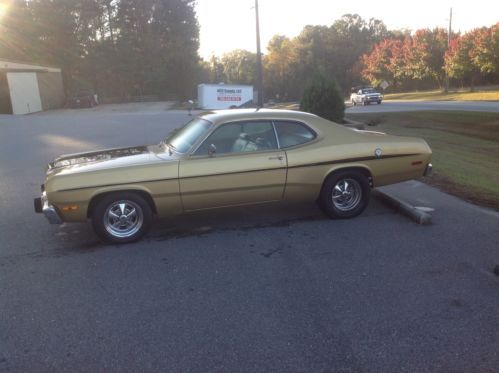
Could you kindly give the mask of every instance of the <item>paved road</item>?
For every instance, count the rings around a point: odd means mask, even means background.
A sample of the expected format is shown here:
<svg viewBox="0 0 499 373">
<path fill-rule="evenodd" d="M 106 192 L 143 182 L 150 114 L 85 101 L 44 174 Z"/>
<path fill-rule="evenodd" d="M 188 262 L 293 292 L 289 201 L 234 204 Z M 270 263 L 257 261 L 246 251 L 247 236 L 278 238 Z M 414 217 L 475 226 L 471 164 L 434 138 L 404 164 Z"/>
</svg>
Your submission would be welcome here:
<svg viewBox="0 0 499 373">
<path fill-rule="evenodd" d="M 383 112 L 421 111 L 422 110 L 452 110 L 475 111 L 494 112 L 499 113 L 499 102 L 483 102 L 461 101 L 385 101 L 380 105 L 375 104 L 364 106 L 359 105 L 355 106 L 351 106 L 346 109 L 346 113 Z"/>
<path fill-rule="evenodd" d="M 147 111 L 118 109 L 110 113 L 102 107 L 94 111 L 77 110 L 16 117 L 0 116 L 0 371 L 187 371 L 198 372 L 221 371 L 496 371 L 499 366 L 499 280 L 490 272 L 499 259 L 499 214 L 479 208 L 416 182 L 403 184 L 393 190 L 419 206 L 435 208 L 432 226 L 419 226 L 374 200 L 362 217 L 347 221 L 332 221 L 324 217 L 314 205 L 256 207 L 199 214 L 158 221 L 144 241 L 126 246 L 101 246 L 87 224 L 51 226 L 32 211 L 32 197 L 37 194 L 44 164 L 59 153 L 99 147 L 156 142 L 172 128 L 188 120 L 185 112 L 166 112 L 162 106 Z"/>
</svg>

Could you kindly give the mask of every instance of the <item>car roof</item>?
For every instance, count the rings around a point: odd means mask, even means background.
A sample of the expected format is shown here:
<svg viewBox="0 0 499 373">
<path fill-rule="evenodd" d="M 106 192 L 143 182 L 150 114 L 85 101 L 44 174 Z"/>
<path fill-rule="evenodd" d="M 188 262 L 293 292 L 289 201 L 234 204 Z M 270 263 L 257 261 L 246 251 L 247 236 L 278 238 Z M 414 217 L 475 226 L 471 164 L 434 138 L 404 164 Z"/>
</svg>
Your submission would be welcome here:
<svg viewBox="0 0 499 373">
<path fill-rule="evenodd" d="M 224 123 L 232 121 L 263 119 L 276 119 L 304 121 L 318 118 L 316 115 L 309 113 L 299 111 L 275 109 L 232 109 L 228 110 L 219 110 L 202 113 L 198 116 L 215 124 Z"/>
</svg>

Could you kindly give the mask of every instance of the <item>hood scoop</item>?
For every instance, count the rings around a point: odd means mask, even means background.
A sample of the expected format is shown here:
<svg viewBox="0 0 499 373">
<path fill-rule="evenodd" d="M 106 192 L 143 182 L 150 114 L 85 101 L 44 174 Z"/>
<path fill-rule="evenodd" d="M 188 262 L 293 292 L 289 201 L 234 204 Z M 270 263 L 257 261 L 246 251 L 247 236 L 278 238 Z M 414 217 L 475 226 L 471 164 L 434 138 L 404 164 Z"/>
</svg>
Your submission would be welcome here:
<svg viewBox="0 0 499 373">
<path fill-rule="evenodd" d="M 123 157 L 132 156 L 147 153 L 149 152 L 146 146 L 136 146 L 138 147 L 121 148 L 102 150 L 93 152 L 72 154 L 59 157 L 49 164 L 49 169 L 54 169 L 72 166 L 94 162 L 106 161 Z"/>
</svg>

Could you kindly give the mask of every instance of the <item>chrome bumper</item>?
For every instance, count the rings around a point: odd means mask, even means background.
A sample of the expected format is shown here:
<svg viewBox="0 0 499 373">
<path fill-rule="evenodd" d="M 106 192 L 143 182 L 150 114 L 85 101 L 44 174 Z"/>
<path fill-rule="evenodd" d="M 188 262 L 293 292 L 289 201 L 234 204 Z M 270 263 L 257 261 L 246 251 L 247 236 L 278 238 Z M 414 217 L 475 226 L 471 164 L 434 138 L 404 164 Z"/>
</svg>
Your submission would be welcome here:
<svg viewBox="0 0 499 373">
<path fill-rule="evenodd" d="M 430 176 L 432 173 L 432 165 L 431 163 L 427 163 L 429 164 L 427 165 L 423 176 Z"/>
<path fill-rule="evenodd" d="M 43 191 L 40 198 L 35 198 L 34 202 L 35 212 L 39 213 L 43 213 L 47 219 L 51 224 L 62 224 L 63 222 L 57 211 L 54 207 L 49 204 L 45 191 Z"/>
</svg>

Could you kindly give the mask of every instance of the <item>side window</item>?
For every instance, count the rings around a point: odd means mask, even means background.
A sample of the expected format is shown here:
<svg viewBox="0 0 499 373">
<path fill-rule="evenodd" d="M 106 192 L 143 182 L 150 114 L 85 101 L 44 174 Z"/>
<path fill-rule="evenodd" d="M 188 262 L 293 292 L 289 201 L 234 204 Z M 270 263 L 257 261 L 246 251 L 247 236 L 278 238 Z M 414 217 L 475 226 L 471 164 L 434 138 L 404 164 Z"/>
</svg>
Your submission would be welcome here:
<svg viewBox="0 0 499 373">
<path fill-rule="evenodd" d="M 206 155 L 211 144 L 215 145 L 216 149 L 216 154 L 236 153 L 258 151 L 277 149 L 277 143 L 271 122 L 269 121 L 249 121 L 247 122 L 235 122 L 222 125 L 211 134 L 196 151 L 195 155 Z"/>
<path fill-rule="evenodd" d="M 296 122 L 280 121 L 276 121 L 275 124 L 280 146 L 282 148 L 286 148 L 305 143 L 310 141 L 314 139 L 316 135 L 312 130 L 303 124 Z"/>
</svg>

